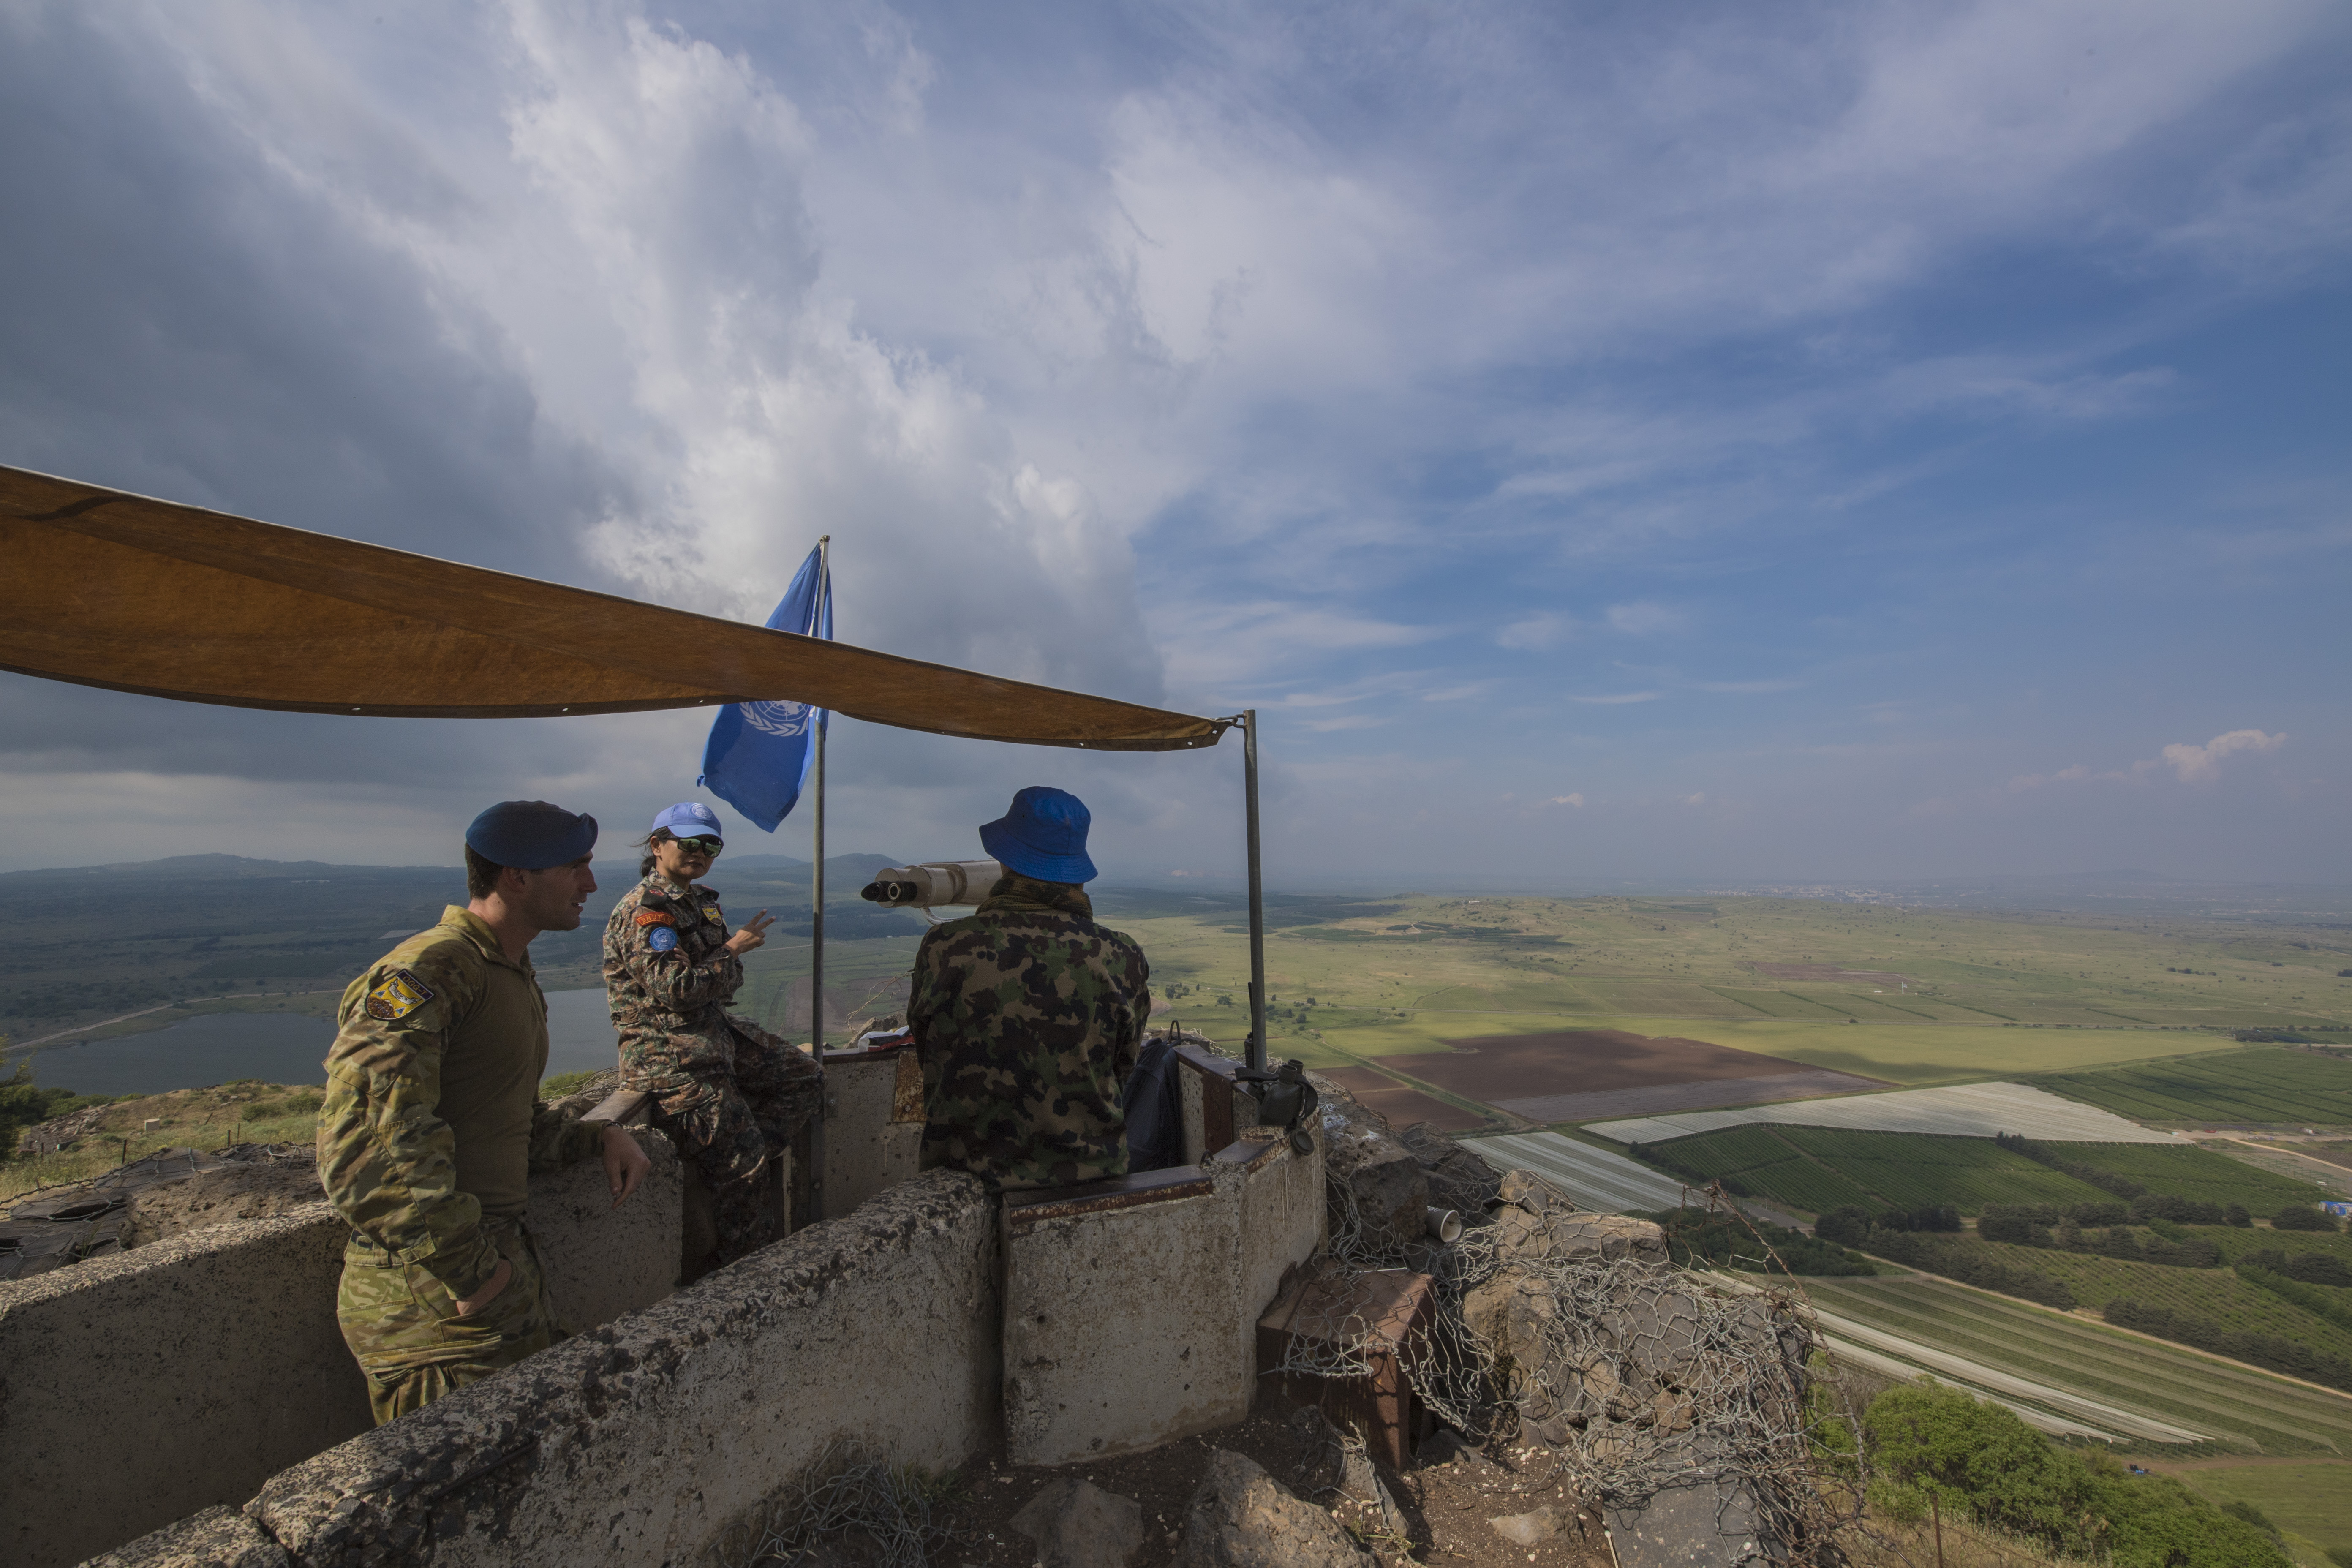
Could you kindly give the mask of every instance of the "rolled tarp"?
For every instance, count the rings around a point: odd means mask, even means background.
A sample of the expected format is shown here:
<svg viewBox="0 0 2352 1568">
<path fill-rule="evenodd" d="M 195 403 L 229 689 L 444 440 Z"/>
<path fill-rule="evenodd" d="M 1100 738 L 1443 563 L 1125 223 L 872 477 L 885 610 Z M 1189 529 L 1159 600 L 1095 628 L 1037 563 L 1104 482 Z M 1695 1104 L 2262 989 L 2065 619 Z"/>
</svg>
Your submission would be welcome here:
<svg viewBox="0 0 2352 1568">
<path fill-rule="evenodd" d="M 1012 742 L 1134 752 L 1214 746 L 1227 722 L 1048 688 L 583 590 L 0 466 L 0 551 L 17 586 L 0 619 L 0 668 L 46 679 L 178 700 L 249 708 L 365 716 L 492 718 L 597 714 L 789 700 L 901 729 Z"/>
</svg>

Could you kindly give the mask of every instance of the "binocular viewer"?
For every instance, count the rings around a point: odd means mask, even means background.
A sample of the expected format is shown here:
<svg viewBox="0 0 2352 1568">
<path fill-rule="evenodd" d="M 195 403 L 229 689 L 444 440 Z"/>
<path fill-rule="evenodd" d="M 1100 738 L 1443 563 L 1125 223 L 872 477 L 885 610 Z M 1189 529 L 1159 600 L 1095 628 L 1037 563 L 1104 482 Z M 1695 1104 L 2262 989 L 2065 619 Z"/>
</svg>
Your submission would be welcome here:
<svg viewBox="0 0 2352 1568">
<path fill-rule="evenodd" d="M 992 858 L 961 861 L 929 862 L 880 869 L 861 891 L 862 899 L 889 909 L 977 905 L 993 884 L 1006 874 L 1003 867 Z"/>
</svg>

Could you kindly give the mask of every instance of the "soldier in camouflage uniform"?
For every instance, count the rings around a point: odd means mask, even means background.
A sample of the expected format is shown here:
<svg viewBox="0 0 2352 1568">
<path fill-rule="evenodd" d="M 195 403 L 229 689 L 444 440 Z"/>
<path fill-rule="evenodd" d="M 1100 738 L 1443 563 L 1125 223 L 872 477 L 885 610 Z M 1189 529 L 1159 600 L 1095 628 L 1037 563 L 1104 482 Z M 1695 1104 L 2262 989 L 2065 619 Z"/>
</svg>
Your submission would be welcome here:
<svg viewBox="0 0 2352 1568">
<path fill-rule="evenodd" d="M 1085 849 L 1090 814 L 1076 796 L 1034 785 L 1020 791 L 1006 816 L 980 829 L 982 846 L 1008 869 L 970 918 L 940 923 L 925 935 L 915 962 L 908 1013 L 923 1072 L 927 1118 L 919 1163 L 971 1171 L 999 1190 L 1064 1185 L 1127 1173 L 1128 1152 L 1120 1089 L 1134 1069 L 1150 1010 L 1148 963 L 1133 939 L 1095 923 L 1083 883 L 1097 874 Z"/>
<path fill-rule="evenodd" d="M 744 982 L 740 955 L 761 945 L 771 919 L 764 910 L 739 931 L 730 931 L 716 891 L 697 882 L 722 847 L 716 815 L 698 803 L 682 803 L 661 813 L 648 836 L 641 883 L 620 900 L 608 921 L 602 963 L 613 1019 L 620 1035 L 622 1085 L 654 1096 L 654 1125 L 669 1135 L 699 1171 L 712 1196 L 718 1236 L 715 1267 L 731 1262 L 779 1238 L 786 1222 L 772 1200 L 773 1165 L 822 1099 L 822 1071 L 812 1057 L 725 1008 Z"/>
<path fill-rule="evenodd" d="M 547 1009 L 526 950 L 540 931 L 576 929 L 595 879 L 588 868 L 595 822 L 540 802 L 508 802 L 481 814 L 466 835 L 469 904 L 446 909 L 438 925 L 403 942 L 346 989 L 318 1126 L 319 1169 L 325 1193 L 350 1226 L 337 1304 L 340 1326 L 366 1378 L 372 1409 L 379 1425 L 519 1361 L 562 1337 L 525 1217 L 529 1174 L 601 1154 L 618 1205 L 650 1169 L 643 1150 L 621 1129 L 555 1118 L 535 1097 L 548 1060 Z"/>
</svg>

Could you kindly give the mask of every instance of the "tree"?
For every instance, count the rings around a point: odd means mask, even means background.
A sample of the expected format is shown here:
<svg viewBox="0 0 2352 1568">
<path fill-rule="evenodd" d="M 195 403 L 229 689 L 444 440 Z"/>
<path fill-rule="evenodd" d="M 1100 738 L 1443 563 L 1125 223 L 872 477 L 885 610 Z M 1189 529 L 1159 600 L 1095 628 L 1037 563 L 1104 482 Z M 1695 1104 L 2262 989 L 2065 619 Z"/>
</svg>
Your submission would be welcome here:
<svg viewBox="0 0 2352 1568">
<path fill-rule="evenodd" d="M 2273 1215 L 2272 1222 L 2273 1229 L 2310 1232 L 2336 1232 L 2340 1228 L 2334 1217 L 2315 1206 L 2307 1205 L 2287 1205 L 2280 1207 Z"/>
</svg>

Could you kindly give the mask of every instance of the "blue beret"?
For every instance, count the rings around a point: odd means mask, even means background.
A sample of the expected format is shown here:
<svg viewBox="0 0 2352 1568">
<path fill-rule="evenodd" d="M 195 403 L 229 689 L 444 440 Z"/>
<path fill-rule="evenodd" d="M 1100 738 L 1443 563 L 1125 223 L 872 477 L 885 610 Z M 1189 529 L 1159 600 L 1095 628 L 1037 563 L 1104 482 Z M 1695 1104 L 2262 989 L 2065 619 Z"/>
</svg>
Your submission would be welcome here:
<svg viewBox="0 0 2352 1568">
<path fill-rule="evenodd" d="M 465 837 L 467 845 L 481 857 L 500 866 L 540 870 L 568 864 L 591 853 L 599 831 L 595 820 L 585 814 L 574 814 L 544 801 L 507 801 L 486 809 L 469 825 Z"/>
</svg>

